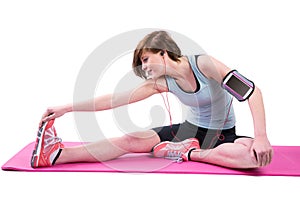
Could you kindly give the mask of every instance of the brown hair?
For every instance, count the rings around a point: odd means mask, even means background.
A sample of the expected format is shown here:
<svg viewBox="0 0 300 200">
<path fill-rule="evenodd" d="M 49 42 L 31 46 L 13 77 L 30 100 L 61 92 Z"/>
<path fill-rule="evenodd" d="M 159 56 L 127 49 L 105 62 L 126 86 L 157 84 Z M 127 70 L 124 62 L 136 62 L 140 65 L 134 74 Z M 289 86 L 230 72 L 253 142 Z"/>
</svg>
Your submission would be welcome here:
<svg viewBox="0 0 300 200">
<path fill-rule="evenodd" d="M 180 62 L 179 58 L 182 57 L 180 48 L 179 48 L 175 42 L 166 31 L 155 31 L 145 36 L 138 44 L 134 52 L 132 67 L 135 74 L 140 77 L 146 79 L 147 77 L 145 73 L 142 69 L 142 66 L 141 57 L 144 52 L 148 52 L 157 53 L 161 51 L 167 51 L 169 58 L 177 62 Z"/>
</svg>

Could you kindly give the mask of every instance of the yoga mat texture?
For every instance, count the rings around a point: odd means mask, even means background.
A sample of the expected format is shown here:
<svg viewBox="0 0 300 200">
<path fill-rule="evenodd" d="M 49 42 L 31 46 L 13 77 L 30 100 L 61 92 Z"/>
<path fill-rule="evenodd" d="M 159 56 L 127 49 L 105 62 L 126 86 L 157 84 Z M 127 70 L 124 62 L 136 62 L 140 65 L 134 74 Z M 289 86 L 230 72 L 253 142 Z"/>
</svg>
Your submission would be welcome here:
<svg viewBox="0 0 300 200">
<path fill-rule="evenodd" d="M 207 174 L 240 175 L 263 176 L 300 176 L 300 146 L 273 146 L 274 150 L 274 155 L 272 163 L 268 166 L 257 169 L 240 170 L 236 169 L 231 169 L 199 162 L 186 162 L 178 163 L 165 159 L 152 157 L 150 153 L 142 153 L 128 154 L 116 159 L 100 163 L 78 163 L 62 164 L 49 167 L 32 169 L 30 165 L 30 160 L 34 145 L 34 143 L 30 143 L 22 149 L 2 166 L 2 170 L 22 171 L 39 172 L 117 172 L 140 173 L 167 173 L 190 174 Z M 64 142 L 64 146 L 71 146 L 81 144 L 78 142 Z"/>
</svg>

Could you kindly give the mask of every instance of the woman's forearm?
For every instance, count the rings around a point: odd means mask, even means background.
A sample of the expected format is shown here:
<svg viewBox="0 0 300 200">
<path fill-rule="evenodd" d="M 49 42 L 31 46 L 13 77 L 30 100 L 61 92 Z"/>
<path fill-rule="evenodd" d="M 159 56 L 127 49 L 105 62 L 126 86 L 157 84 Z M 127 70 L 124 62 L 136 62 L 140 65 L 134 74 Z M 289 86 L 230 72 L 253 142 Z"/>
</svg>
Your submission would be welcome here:
<svg viewBox="0 0 300 200">
<path fill-rule="evenodd" d="M 109 95 L 98 96 L 100 97 L 95 97 L 94 99 L 90 99 L 85 101 L 75 102 L 72 104 L 70 104 L 66 105 L 66 110 L 69 112 L 81 112 L 79 111 L 88 112 L 99 111 L 103 110 L 107 110 L 112 108 L 112 95 L 108 94 Z"/>
<path fill-rule="evenodd" d="M 105 96 L 100 96 L 93 99 L 87 100 L 86 101 L 74 102 L 69 104 L 61 105 L 63 106 L 48 107 L 46 111 L 43 115 L 39 125 L 41 128 L 42 123 L 59 117 L 69 112 L 79 112 L 81 111 L 86 112 L 106 110 L 115 107 L 122 105 L 122 101 L 114 100 L 118 103 L 113 104 L 113 99 L 117 99 L 112 95 L 103 95 Z"/>
<path fill-rule="evenodd" d="M 155 82 L 151 81 L 146 81 L 140 85 L 136 88 L 126 91 L 100 96 L 93 99 L 88 100 L 80 102 L 74 102 L 73 105 L 68 105 L 68 110 L 74 111 L 99 111 L 111 109 L 136 102 L 147 98 L 152 95 L 162 91 L 165 92 L 166 90 L 167 92 L 166 87 L 162 87 L 162 89 L 158 90 L 156 88 L 157 86 Z"/>
<path fill-rule="evenodd" d="M 266 125 L 265 112 L 263 100 L 261 91 L 257 86 L 252 96 L 250 98 L 248 102 L 252 114 L 254 126 L 254 130 L 255 136 L 266 136 Z"/>
</svg>

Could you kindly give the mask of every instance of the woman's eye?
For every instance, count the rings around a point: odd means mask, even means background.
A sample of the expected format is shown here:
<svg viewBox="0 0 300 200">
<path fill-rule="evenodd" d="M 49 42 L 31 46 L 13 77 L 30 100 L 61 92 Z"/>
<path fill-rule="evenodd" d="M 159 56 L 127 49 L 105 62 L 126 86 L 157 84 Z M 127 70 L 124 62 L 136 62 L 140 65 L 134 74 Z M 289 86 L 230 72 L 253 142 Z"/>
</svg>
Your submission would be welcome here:
<svg viewBox="0 0 300 200">
<path fill-rule="evenodd" d="M 143 58 L 142 62 L 145 63 L 148 61 L 148 58 Z"/>
</svg>

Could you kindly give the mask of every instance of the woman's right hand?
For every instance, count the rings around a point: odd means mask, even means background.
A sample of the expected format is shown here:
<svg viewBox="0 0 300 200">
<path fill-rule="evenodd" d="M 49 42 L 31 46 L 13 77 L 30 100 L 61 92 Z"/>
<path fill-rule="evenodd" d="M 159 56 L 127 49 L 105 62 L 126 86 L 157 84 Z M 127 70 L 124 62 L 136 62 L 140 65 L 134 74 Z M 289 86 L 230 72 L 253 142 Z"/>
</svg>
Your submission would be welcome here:
<svg viewBox="0 0 300 200">
<path fill-rule="evenodd" d="M 47 108 L 46 112 L 43 114 L 41 120 L 39 124 L 39 127 L 41 127 L 43 123 L 56 118 L 60 117 L 69 111 L 68 107 L 71 107 L 69 106 L 58 106 L 54 107 L 51 107 Z"/>
</svg>

